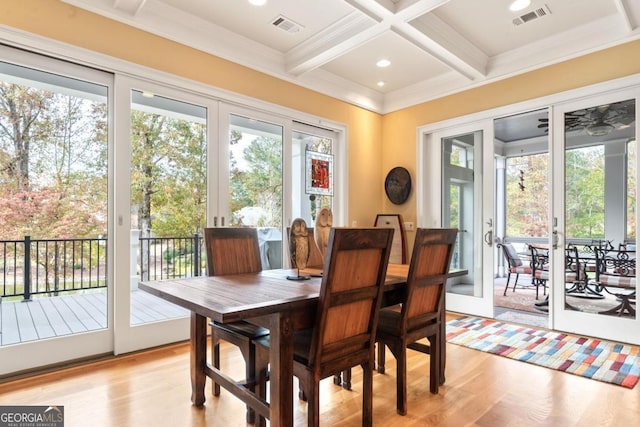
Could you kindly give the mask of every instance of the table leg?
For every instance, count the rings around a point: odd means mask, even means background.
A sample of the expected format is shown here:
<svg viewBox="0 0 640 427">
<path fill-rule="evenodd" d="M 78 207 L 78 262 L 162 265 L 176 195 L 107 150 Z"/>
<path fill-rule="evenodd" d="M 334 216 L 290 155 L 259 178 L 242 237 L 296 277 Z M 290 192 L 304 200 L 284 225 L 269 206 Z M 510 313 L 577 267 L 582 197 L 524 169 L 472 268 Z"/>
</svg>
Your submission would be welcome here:
<svg viewBox="0 0 640 427">
<path fill-rule="evenodd" d="M 205 401 L 205 392 L 206 376 L 205 372 L 206 362 L 207 324 L 207 318 L 192 311 L 190 325 L 190 368 L 192 392 L 191 399 L 192 403 L 197 406 L 202 406 Z"/>
<path fill-rule="evenodd" d="M 272 317 L 270 332 L 270 394 L 271 398 L 270 409 L 270 425 L 273 427 L 288 427 L 293 425 L 293 333 L 290 313 L 278 313 Z"/>
</svg>

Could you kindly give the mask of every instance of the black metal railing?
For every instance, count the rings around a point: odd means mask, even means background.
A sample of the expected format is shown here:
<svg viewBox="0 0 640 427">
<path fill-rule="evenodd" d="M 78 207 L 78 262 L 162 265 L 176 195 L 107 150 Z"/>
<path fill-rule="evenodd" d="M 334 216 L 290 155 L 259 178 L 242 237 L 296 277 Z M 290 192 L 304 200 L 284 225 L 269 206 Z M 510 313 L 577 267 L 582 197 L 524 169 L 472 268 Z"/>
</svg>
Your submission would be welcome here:
<svg viewBox="0 0 640 427">
<path fill-rule="evenodd" d="M 22 240 L 10 240 L 0 241 L 0 267 L 2 271 L 0 297 L 11 297 L 22 296 L 24 300 L 30 300 L 33 295 L 44 294 L 57 295 L 61 292 L 75 291 L 105 287 L 107 286 L 107 238 L 41 239 L 32 239 L 28 235 Z"/>
<path fill-rule="evenodd" d="M 74 292 L 107 287 L 107 238 L 33 239 L 26 235 L 23 240 L 0 240 L 0 297 L 20 297 L 27 302 L 35 295 L 55 296 L 63 292 Z M 203 240 L 197 233 L 190 237 L 147 237 L 138 239 L 139 248 L 134 254 L 140 280 L 155 280 L 202 275 L 205 270 L 205 258 L 202 251 Z"/>
<path fill-rule="evenodd" d="M 190 237 L 140 237 L 140 247 L 138 263 L 140 270 L 140 280 L 157 280 L 184 277 L 200 276 L 203 271 L 203 263 L 202 244 L 203 240 L 197 233 Z"/>
</svg>

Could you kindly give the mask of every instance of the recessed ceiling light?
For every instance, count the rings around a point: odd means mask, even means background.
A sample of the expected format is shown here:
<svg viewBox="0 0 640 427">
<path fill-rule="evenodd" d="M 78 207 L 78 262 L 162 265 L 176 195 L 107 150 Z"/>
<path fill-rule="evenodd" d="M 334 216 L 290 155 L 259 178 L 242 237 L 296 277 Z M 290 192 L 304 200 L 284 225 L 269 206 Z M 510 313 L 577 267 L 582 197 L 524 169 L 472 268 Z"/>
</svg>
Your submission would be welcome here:
<svg viewBox="0 0 640 427">
<path fill-rule="evenodd" d="M 514 12 L 522 10 L 526 8 L 531 4 L 531 0 L 515 0 L 510 4 L 509 9 Z"/>
<path fill-rule="evenodd" d="M 262 6 L 266 4 L 267 0 L 248 0 L 251 5 L 258 6 Z"/>
<path fill-rule="evenodd" d="M 391 63 L 389 60 L 385 59 L 380 59 L 376 64 L 377 66 L 381 68 L 388 67 Z"/>
<path fill-rule="evenodd" d="M 377 86 L 382 87 L 386 84 L 385 83 L 384 81 L 379 81 L 378 83 L 377 81 Z"/>
</svg>

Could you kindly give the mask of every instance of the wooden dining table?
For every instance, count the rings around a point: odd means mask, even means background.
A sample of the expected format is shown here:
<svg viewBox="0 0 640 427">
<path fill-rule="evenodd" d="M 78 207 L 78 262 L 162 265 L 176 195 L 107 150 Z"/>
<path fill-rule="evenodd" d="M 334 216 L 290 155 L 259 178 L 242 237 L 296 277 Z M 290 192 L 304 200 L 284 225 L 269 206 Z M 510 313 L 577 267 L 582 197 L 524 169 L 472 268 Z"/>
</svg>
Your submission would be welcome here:
<svg viewBox="0 0 640 427">
<path fill-rule="evenodd" d="M 313 327 L 321 281 L 320 270 L 300 270 L 303 274 L 312 275 L 308 281 L 290 281 L 285 277 L 297 274 L 296 270 L 278 269 L 263 271 L 259 273 L 185 278 L 179 279 L 139 282 L 139 288 L 191 311 L 190 332 L 190 370 L 192 390 L 191 398 L 193 405 L 200 406 L 205 402 L 205 385 L 207 375 L 249 405 L 259 414 L 270 420 L 271 426 L 293 426 L 293 331 Z M 207 327 L 208 319 L 223 323 L 245 320 L 266 327 L 270 330 L 270 404 L 242 385 L 238 384 L 226 374 L 215 368 L 207 360 Z M 383 305 L 392 305 L 402 300 L 409 265 L 389 264 L 384 289 Z M 444 345 L 442 345 L 443 353 L 441 357 L 444 362 Z M 441 383 L 445 373 L 441 372 Z"/>
</svg>

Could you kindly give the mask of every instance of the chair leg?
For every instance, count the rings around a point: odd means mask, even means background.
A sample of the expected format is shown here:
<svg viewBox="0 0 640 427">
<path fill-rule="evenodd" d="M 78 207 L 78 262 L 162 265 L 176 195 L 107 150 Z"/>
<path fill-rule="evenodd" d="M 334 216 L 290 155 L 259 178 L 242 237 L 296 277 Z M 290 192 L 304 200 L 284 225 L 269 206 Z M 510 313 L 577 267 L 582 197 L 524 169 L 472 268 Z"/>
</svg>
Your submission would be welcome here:
<svg viewBox="0 0 640 427">
<path fill-rule="evenodd" d="M 219 341 L 216 336 L 212 330 L 211 335 L 212 359 L 212 364 L 216 369 L 220 369 L 220 348 Z M 213 396 L 220 396 L 220 385 L 214 381 L 213 384 Z"/>
<path fill-rule="evenodd" d="M 256 350 L 255 345 L 251 344 L 250 343 L 247 353 L 244 358 L 245 362 L 245 378 L 246 382 L 251 385 L 248 386 L 249 390 L 255 393 L 259 388 L 257 384 L 258 380 L 256 370 Z M 254 424 L 256 415 L 254 410 L 249 406 L 247 406 L 246 417 L 246 421 L 250 424 Z"/>
<path fill-rule="evenodd" d="M 515 281 L 513 286 L 513 290 L 511 291 L 515 292 L 517 283 L 519 277 L 519 273 L 516 273 Z"/>
<path fill-rule="evenodd" d="M 373 384 L 373 366 L 367 363 L 362 365 L 363 373 L 363 384 L 362 423 L 363 427 L 372 427 L 372 414 L 373 410 L 372 406 Z"/>
<path fill-rule="evenodd" d="M 503 296 L 506 296 L 506 293 L 508 289 L 509 285 L 509 282 L 511 273 L 509 270 L 507 278 L 507 282 L 503 293 Z"/>
<path fill-rule="evenodd" d="M 440 352 L 440 334 L 436 332 L 436 334 L 428 338 L 430 345 L 431 350 L 430 353 L 430 391 L 433 395 L 438 393 L 440 381 L 439 382 L 440 368 L 442 362 Z"/>
<path fill-rule="evenodd" d="M 407 399 L 406 376 L 407 369 L 406 360 L 406 348 L 397 348 L 394 354 L 396 358 L 397 368 L 396 378 L 397 394 L 397 413 L 401 415 L 406 415 L 407 409 Z"/>
<path fill-rule="evenodd" d="M 377 371 L 382 374 L 386 373 L 385 372 L 385 344 L 381 342 L 377 342 Z"/>
<path fill-rule="evenodd" d="M 308 427 L 319 427 L 319 382 L 314 380 L 311 386 L 313 389 L 311 396 L 307 396 L 308 398 L 308 404 L 307 408 L 308 414 Z"/>
</svg>

